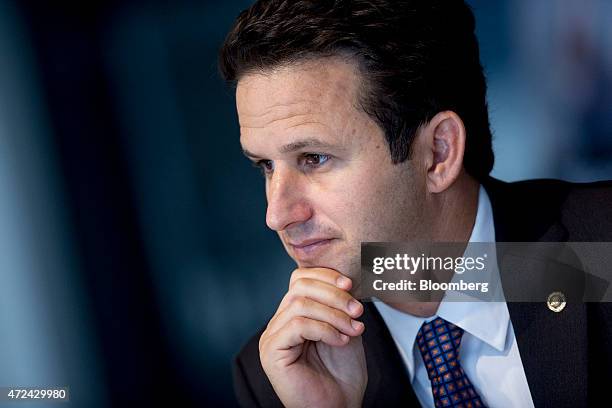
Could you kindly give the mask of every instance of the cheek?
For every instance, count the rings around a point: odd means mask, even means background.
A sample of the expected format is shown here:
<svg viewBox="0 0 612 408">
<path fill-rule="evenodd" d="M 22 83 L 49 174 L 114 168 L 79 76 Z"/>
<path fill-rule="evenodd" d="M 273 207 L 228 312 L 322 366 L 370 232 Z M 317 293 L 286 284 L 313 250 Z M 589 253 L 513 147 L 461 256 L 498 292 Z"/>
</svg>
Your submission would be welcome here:
<svg viewBox="0 0 612 408">
<path fill-rule="evenodd" d="M 402 193 L 397 190 L 395 183 L 380 177 L 375 178 L 369 177 L 360 177 L 354 180 L 345 178 L 342 184 L 324 199 L 324 211 L 331 221 L 343 231 L 347 240 L 355 245 L 363 241 L 387 240 L 390 234 L 395 235 L 389 228 L 397 227 L 398 221 L 402 219 L 407 203 L 406 197 L 402 197 Z"/>
<path fill-rule="evenodd" d="M 396 241 L 409 240 L 416 235 L 419 220 L 422 216 L 422 195 L 412 176 L 408 172 L 397 167 L 371 173 L 375 176 L 360 175 L 354 178 L 346 178 L 338 191 L 334 205 L 329 206 L 330 216 L 344 230 L 347 239 L 356 245 L 360 242 L 367 241 Z"/>
</svg>

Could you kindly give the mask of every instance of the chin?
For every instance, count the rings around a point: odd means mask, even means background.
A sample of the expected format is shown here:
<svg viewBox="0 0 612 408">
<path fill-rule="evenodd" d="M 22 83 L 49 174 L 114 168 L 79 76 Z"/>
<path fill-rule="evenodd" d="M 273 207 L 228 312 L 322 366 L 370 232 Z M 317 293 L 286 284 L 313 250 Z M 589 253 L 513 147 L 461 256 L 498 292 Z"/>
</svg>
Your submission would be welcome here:
<svg viewBox="0 0 612 408">
<path fill-rule="evenodd" d="M 326 268 L 335 270 L 348 277 L 352 278 L 359 273 L 359 268 L 355 269 L 354 267 L 347 267 L 347 265 L 352 265 L 354 262 L 340 261 L 332 261 L 327 259 L 309 260 L 300 260 L 293 258 L 299 268 Z M 359 265 L 359 259 L 356 264 Z"/>
</svg>

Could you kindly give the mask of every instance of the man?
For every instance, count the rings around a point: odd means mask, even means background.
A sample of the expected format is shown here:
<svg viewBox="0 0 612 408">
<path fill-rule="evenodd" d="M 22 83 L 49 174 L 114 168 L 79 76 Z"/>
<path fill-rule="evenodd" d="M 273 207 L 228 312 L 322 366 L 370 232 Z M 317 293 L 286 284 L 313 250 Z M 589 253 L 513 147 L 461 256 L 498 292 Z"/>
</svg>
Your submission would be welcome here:
<svg viewBox="0 0 612 408">
<path fill-rule="evenodd" d="M 268 325 L 251 339 L 234 361 L 236 397 L 243 406 L 500 406 L 586 406 L 605 394 L 612 354 L 612 309 L 606 304 L 569 303 L 561 313 L 552 313 L 543 303 L 482 303 L 466 305 L 439 302 L 388 304 L 361 303 L 350 292 L 360 271 L 360 242 L 577 241 L 607 241 L 611 236 L 612 190 L 610 183 L 576 184 L 547 180 L 508 184 L 488 177 L 493 164 L 484 75 L 481 68 L 472 12 L 463 1 L 335 0 L 286 1 L 261 0 L 239 15 L 220 52 L 220 66 L 225 79 L 236 84 L 236 99 L 243 151 L 264 173 L 268 205 L 266 220 L 297 265 L 290 278 L 289 288 Z M 456 376 L 431 375 L 426 367 L 432 350 L 418 349 L 421 337 L 431 335 L 432 326 L 452 335 L 456 358 L 447 360 Z"/>
</svg>

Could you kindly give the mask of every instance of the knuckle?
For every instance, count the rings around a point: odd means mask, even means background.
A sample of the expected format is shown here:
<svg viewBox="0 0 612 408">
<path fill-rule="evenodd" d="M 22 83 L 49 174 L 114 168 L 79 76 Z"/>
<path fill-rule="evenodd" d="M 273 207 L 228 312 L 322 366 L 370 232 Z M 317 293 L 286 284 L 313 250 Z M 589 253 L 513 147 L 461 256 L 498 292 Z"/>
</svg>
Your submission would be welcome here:
<svg viewBox="0 0 612 408">
<path fill-rule="evenodd" d="M 260 336 L 258 345 L 259 353 L 261 354 L 264 352 L 266 344 L 266 337 L 265 332 L 261 335 L 263 336 Z"/>
<path fill-rule="evenodd" d="M 300 268 L 296 269 L 291 273 L 290 279 L 290 283 L 289 286 L 291 287 L 294 282 L 302 276 L 302 272 Z"/>
<path fill-rule="evenodd" d="M 272 327 L 274 327 L 274 325 L 277 319 L 278 315 L 278 313 L 271 318 L 266 327 L 263 333 L 262 332 L 262 337 L 268 335 Z"/>
<path fill-rule="evenodd" d="M 308 308 L 309 304 L 309 300 L 307 298 L 299 296 L 294 298 L 291 304 L 293 308 L 297 309 L 297 311 L 304 311 Z"/>
<path fill-rule="evenodd" d="M 307 286 L 308 282 L 308 280 L 307 279 L 303 277 L 300 277 L 295 279 L 291 287 L 294 291 L 303 289 Z"/>
<path fill-rule="evenodd" d="M 279 308 L 277 311 L 277 313 L 281 311 L 281 307 L 284 303 L 285 306 L 291 305 L 295 300 L 297 296 L 290 292 L 289 292 L 284 296 L 283 300 L 279 306 Z"/>
<path fill-rule="evenodd" d="M 285 293 L 279 304 L 277 309 L 277 313 L 281 311 L 284 305 L 285 305 L 289 304 L 293 296 L 293 293 L 289 291 L 290 292 Z"/>
<path fill-rule="evenodd" d="M 292 319 L 290 324 L 294 330 L 298 330 L 299 331 L 303 330 L 306 326 L 307 322 L 306 323 L 306 318 L 304 318 L 300 316 L 297 316 Z"/>
</svg>

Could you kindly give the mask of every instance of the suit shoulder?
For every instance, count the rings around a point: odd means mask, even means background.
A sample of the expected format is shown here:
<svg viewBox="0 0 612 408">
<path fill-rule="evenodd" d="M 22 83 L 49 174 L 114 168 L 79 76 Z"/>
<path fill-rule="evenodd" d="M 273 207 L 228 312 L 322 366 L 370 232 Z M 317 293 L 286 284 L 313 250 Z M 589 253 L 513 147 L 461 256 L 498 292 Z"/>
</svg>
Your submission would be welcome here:
<svg viewBox="0 0 612 408">
<path fill-rule="evenodd" d="M 256 366 L 261 366 L 259 358 L 259 340 L 262 334 L 266 327 L 261 327 L 255 334 L 251 336 L 238 352 L 235 357 L 235 361 L 239 362 L 244 365 L 247 370 L 250 371 Z"/>
<path fill-rule="evenodd" d="M 531 205 L 544 204 L 549 211 L 558 212 L 562 220 L 564 226 L 568 229 L 570 241 L 612 241 L 612 181 L 583 182 L 579 183 L 550 179 L 538 179 L 509 183 L 522 197 L 533 197 L 533 200 L 526 200 Z"/>
<path fill-rule="evenodd" d="M 570 232 L 570 240 L 581 241 L 612 241 L 612 181 L 600 181 L 602 182 L 584 183 L 576 183 L 572 185 L 572 188 L 563 205 L 562 211 L 564 224 Z"/>
<path fill-rule="evenodd" d="M 531 179 L 505 183 L 516 189 L 524 191 L 538 191 L 542 193 L 554 193 L 556 192 L 568 194 L 581 194 L 595 197 L 599 196 L 612 197 L 612 180 L 608 180 L 591 182 L 573 182 L 555 179 Z"/>
<path fill-rule="evenodd" d="M 247 341 L 234 358 L 233 365 L 234 389 L 240 406 L 245 407 L 283 407 L 275 393 L 262 367 L 259 355 L 259 340 L 266 327 L 262 327 L 251 337 Z"/>
<path fill-rule="evenodd" d="M 612 181 L 597 181 L 599 182 L 583 183 L 572 183 L 570 195 L 568 198 L 571 198 L 570 203 L 580 203 L 583 207 L 591 209 L 600 209 L 604 211 L 610 211 L 612 208 Z"/>
</svg>

